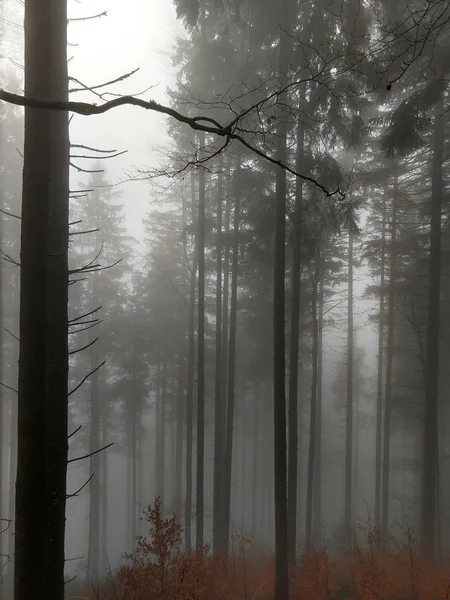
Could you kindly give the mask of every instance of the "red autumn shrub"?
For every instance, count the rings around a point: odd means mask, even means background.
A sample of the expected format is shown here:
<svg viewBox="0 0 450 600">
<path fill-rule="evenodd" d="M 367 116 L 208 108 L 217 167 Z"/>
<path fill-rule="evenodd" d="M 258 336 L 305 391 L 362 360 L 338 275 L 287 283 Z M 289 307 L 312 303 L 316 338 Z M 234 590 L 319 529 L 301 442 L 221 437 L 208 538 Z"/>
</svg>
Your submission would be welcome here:
<svg viewBox="0 0 450 600">
<path fill-rule="evenodd" d="M 163 519 L 160 498 L 146 510 L 145 517 L 149 524 L 149 537 L 141 536 L 137 538 L 137 547 L 134 553 L 125 557 L 131 562 L 120 568 L 117 577 L 127 600 L 272 600 L 274 587 L 274 561 L 272 556 L 254 548 L 251 537 L 240 533 L 233 535 L 231 557 L 212 557 L 206 544 L 188 556 L 181 549 L 181 526 L 174 515 Z M 403 544 L 383 542 L 370 528 L 358 531 L 366 536 L 363 542 L 355 540 L 350 550 L 339 557 L 331 557 L 325 549 L 311 549 L 301 555 L 296 571 L 291 574 L 290 600 L 448 600 L 450 596 L 450 568 L 445 564 L 431 564 L 424 559 L 410 529 L 405 529 L 405 540 Z"/>
</svg>

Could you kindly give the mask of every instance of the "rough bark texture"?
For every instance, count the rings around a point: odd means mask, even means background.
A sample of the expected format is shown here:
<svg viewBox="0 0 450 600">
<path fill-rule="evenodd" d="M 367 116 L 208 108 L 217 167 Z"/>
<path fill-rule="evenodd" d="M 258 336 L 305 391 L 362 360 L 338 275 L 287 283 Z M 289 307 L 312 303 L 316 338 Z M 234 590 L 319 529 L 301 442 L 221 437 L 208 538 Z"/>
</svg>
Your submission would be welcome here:
<svg viewBox="0 0 450 600">
<path fill-rule="evenodd" d="M 18 411 L 18 462 L 16 492 L 15 599 L 47 598 L 62 599 L 64 595 L 64 541 L 67 455 L 67 380 L 68 376 L 67 321 L 68 270 L 67 263 L 68 237 L 68 127 L 67 112 L 55 113 L 26 108 L 23 185 L 22 222 L 19 384 Z M 54 0 L 28 0 L 25 4 L 25 93 L 30 96 L 67 101 L 66 25 L 67 19 L 65 3 Z"/>
</svg>

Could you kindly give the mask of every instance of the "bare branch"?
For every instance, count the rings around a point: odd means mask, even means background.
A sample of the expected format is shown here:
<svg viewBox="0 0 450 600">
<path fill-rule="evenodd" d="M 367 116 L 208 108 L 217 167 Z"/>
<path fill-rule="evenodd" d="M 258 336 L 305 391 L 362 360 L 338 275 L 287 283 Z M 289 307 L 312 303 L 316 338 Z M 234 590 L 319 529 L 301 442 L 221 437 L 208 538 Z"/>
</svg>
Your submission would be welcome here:
<svg viewBox="0 0 450 600">
<path fill-rule="evenodd" d="M 87 379 L 98 371 L 101 367 L 105 365 L 106 361 L 104 361 L 85 376 L 81 381 L 74 389 L 69 392 L 68 396 L 70 396 L 76 392 L 87 380 Z"/>
<path fill-rule="evenodd" d="M 69 325 L 74 324 L 78 321 L 92 315 L 93 314 L 99 311 L 102 307 L 101 305 L 99 306 L 91 311 L 90 311 L 79 316 L 71 319 L 69 321 Z"/>
<path fill-rule="evenodd" d="M 114 442 L 111 443 L 93 452 L 80 457 L 75 458 L 67 460 L 68 464 L 71 463 L 86 459 L 99 453 L 113 446 Z"/>
<path fill-rule="evenodd" d="M 1 386 L 17 394 L 18 394 L 18 390 L 12 387 L 7 385 L 2 382 L 0 382 L 0 386 Z"/>
<path fill-rule="evenodd" d="M 82 490 L 88 485 L 95 475 L 95 473 L 92 473 L 85 483 L 75 492 L 70 494 L 66 495 L 66 499 L 71 499 L 69 498 L 77 497 Z"/>
<path fill-rule="evenodd" d="M 0 208 L 0 212 L 10 217 L 12 217 L 21 220 L 21 218 L 20 216 L 15 214 L 8 211 L 6 211 Z"/>
<path fill-rule="evenodd" d="M 74 350 L 68 352 L 69 355 L 73 355 L 75 354 L 83 351 L 94 345 L 99 339 L 99 336 L 92 341 L 86 345 L 78 349 Z"/>
<path fill-rule="evenodd" d="M 238 141 L 247 148 L 265 160 L 318 187 L 328 197 L 337 196 L 340 200 L 346 196 L 341 190 L 330 191 L 313 178 L 298 173 L 277 159 L 272 157 L 251 144 L 241 135 L 232 130 L 232 125 L 221 126 L 216 120 L 206 117 L 189 117 L 170 107 L 158 103 L 152 100 L 147 101 L 133 96 L 123 96 L 107 101 L 100 105 L 81 102 L 49 100 L 18 95 L 0 89 L 0 99 L 15 105 L 33 108 L 71 112 L 86 116 L 102 114 L 117 107 L 129 105 L 138 107 L 169 116 L 182 123 L 188 125 L 191 129 Z M 71 164 L 80 171 L 84 170 Z M 236 125 L 236 118 L 231 122 Z"/>
<path fill-rule="evenodd" d="M 72 438 L 77 433 L 81 430 L 82 426 L 82 425 L 78 426 L 68 437 L 68 439 Z"/>
</svg>

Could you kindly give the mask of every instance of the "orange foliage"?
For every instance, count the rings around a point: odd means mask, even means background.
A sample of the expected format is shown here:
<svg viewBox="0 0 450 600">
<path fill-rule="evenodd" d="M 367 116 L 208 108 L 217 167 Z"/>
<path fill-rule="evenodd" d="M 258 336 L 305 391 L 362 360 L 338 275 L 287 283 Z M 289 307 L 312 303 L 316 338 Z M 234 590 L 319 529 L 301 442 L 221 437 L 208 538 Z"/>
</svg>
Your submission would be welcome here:
<svg viewBox="0 0 450 600">
<path fill-rule="evenodd" d="M 120 568 L 117 577 L 128 600 L 268 600 L 273 598 L 274 580 L 274 558 L 256 551 L 248 535 L 233 535 L 233 550 L 229 558 L 210 556 L 208 545 L 198 548 L 190 557 L 181 550 L 181 526 L 174 515 L 166 519 L 162 517 L 160 499 L 148 508 L 145 515 L 150 527 L 150 538 L 138 536 L 136 552 L 126 557 L 131 563 Z M 410 530 L 405 529 L 405 543 L 400 546 L 382 544 L 373 531 L 362 531 L 365 538 L 364 544 L 354 542 L 350 551 L 338 558 L 331 558 L 325 550 L 310 549 L 301 556 L 297 571 L 292 574 L 290 588 L 291 600 L 450 600 L 450 568 L 447 564 L 433 565 L 424 560 Z"/>
</svg>

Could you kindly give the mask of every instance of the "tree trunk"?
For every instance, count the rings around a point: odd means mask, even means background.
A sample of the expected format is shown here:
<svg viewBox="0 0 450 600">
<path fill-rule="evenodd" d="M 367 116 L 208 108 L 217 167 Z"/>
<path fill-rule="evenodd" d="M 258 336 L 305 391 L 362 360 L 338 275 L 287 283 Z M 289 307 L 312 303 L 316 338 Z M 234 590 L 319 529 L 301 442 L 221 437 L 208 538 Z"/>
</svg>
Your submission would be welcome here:
<svg viewBox="0 0 450 600">
<path fill-rule="evenodd" d="M 388 322 L 386 364 L 385 398 L 383 432 L 383 455 L 382 478 L 381 526 L 381 535 L 384 542 L 387 541 L 389 521 L 389 501 L 390 467 L 391 406 L 392 402 L 392 383 L 395 317 L 396 275 L 396 255 L 397 249 L 396 245 L 397 225 L 397 182 L 395 181 L 393 192 L 392 207 L 391 226 L 389 282 L 388 299 Z"/>
<path fill-rule="evenodd" d="M 285 249 L 286 226 L 285 222 L 286 204 L 286 170 L 277 167 L 276 173 L 275 239 L 274 260 L 273 332 L 273 360 L 274 444 L 274 504 L 275 526 L 275 583 L 274 596 L 275 600 L 288 600 L 289 594 L 287 498 L 287 451 L 286 428 L 286 391 L 285 378 L 286 374 L 285 337 Z M 291 0 L 280 0 L 280 25 L 278 67 L 279 78 L 283 85 L 287 80 L 290 60 L 291 42 L 287 29 L 291 26 L 290 12 Z M 280 163 L 287 164 L 287 112 L 282 103 L 289 101 L 286 94 L 282 94 L 279 100 L 280 106 L 278 113 L 278 135 L 276 155 Z"/>
<path fill-rule="evenodd" d="M 386 233 L 386 196 L 384 193 L 383 200 L 382 227 L 381 258 L 380 275 L 379 327 L 378 336 L 377 386 L 376 428 L 375 468 L 375 529 L 379 531 L 381 522 L 381 476 L 382 454 L 382 419 L 383 397 L 383 374 L 384 352 L 384 318 L 385 296 L 385 267 L 386 257 L 385 253 Z"/>
<path fill-rule="evenodd" d="M 318 286 L 320 266 L 320 253 L 316 250 L 315 268 L 312 277 L 312 291 L 311 304 L 312 326 L 312 370 L 311 393 L 310 426 L 307 479 L 306 517 L 305 540 L 307 548 L 311 548 L 312 540 L 313 508 L 314 473 L 315 465 L 315 455 L 316 443 L 315 439 L 317 431 L 316 423 L 317 421 L 317 393 L 318 371 L 319 332 L 318 307 Z"/>
<path fill-rule="evenodd" d="M 223 545 L 220 552 L 223 556 L 228 554 L 230 532 L 231 490 L 233 442 L 234 415 L 235 393 L 235 369 L 237 317 L 237 293 L 238 271 L 239 243 L 240 213 L 240 183 L 239 178 L 240 168 L 237 164 L 235 176 L 234 194 L 235 198 L 233 233 L 232 264 L 231 281 L 230 325 L 229 332 L 228 363 L 228 393 L 227 402 L 225 454 L 224 501 L 224 513 L 223 517 L 224 525 L 224 537 L 222 541 Z"/>
<path fill-rule="evenodd" d="M 180 518 L 181 508 L 182 483 L 183 439 L 184 404 L 184 398 L 183 381 L 185 360 L 184 356 L 179 358 L 178 370 L 177 389 L 176 427 L 175 454 L 175 470 L 174 475 L 175 479 L 174 494 L 174 510 L 178 519 Z"/>
<path fill-rule="evenodd" d="M 221 528 L 223 491 L 221 487 L 224 465 L 224 448 L 225 426 L 226 409 L 224 401 L 222 382 L 222 201 L 222 174 L 219 172 L 217 183 L 217 225 L 216 290 L 216 325 L 215 344 L 216 348 L 215 381 L 215 417 L 214 428 L 215 432 L 214 447 L 214 471 L 213 494 L 213 554 L 218 554 L 220 550 L 220 536 Z"/>
<path fill-rule="evenodd" d="M 89 452 L 92 454 L 89 459 L 90 467 L 90 474 L 94 476 L 89 485 L 89 529 L 88 548 L 87 579 L 88 583 L 95 585 L 99 584 L 99 562 L 100 546 L 99 547 L 100 536 L 100 455 L 92 453 L 99 451 L 100 445 L 100 411 L 99 374 L 97 370 L 91 377 L 90 382 L 90 445 Z M 90 355 L 91 353 L 90 369 L 93 370 L 99 365 L 99 349 L 96 343 L 91 348 Z M 99 274 L 94 272 L 93 276 L 96 280 Z M 97 295 L 94 291 L 94 299 L 98 299 Z"/>
<path fill-rule="evenodd" d="M 260 498 L 259 483 L 259 467 L 260 449 L 259 445 L 260 429 L 261 425 L 259 416 L 260 414 L 260 390 L 258 389 L 254 399 L 254 414 L 253 439 L 252 462 L 252 476 L 251 499 L 251 532 L 253 536 L 257 536 L 258 511 L 258 498 Z"/>
<path fill-rule="evenodd" d="M 297 177 L 295 191 L 295 201 L 293 243 L 292 280 L 291 329 L 289 363 L 289 405 L 288 438 L 288 535 L 289 560 L 291 568 L 295 568 L 296 558 L 297 534 L 297 488 L 298 466 L 298 384 L 299 338 L 300 297 L 301 275 L 301 241 L 303 186 L 302 180 Z M 297 129 L 296 171 L 300 171 L 303 167 L 304 157 L 304 125 L 300 120 Z"/>
<path fill-rule="evenodd" d="M 68 378 L 67 319 L 68 272 L 67 258 L 68 244 L 68 181 L 69 153 L 67 112 L 59 113 L 26 108 L 25 113 L 25 133 L 21 235 L 21 267 L 20 339 L 18 414 L 18 458 L 16 493 L 15 572 L 15 599 L 48 598 L 59 600 L 64 598 L 64 542 L 67 456 L 67 382 Z M 25 95 L 51 99 L 67 100 L 67 19 L 65 3 L 48 0 L 28 0 L 25 4 Z"/>
<path fill-rule="evenodd" d="M 353 464 L 353 397 L 354 375 L 354 336 L 353 313 L 353 233 L 350 229 L 349 234 L 348 259 L 348 328 L 347 351 L 346 418 L 346 436 L 345 459 L 345 487 L 344 510 L 344 534 L 346 547 L 350 549 L 352 532 L 352 486 Z"/>
<path fill-rule="evenodd" d="M 100 456 L 100 460 L 102 475 L 101 498 L 102 506 L 101 510 L 102 552 L 103 552 L 102 571 L 105 574 L 108 570 L 108 529 L 109 525 L 108 518 L 108 451 L 103 451 Z M 105 447 L 108 443 L 108 410 L 105 398 L 102 398 L 101 403 L 101 426 L 102 436 L 101 447 Z M 101 386 L 102 390 L 105 390 L 105 384 L 104 369 L 102 373 Z"/>
<path fill-rule="evenodd" d="M 199 178 L 198 230 L 198 263 L 199 267 L 198 282 L 198 339 L 197 390 L 197 458 L 196 481 L 197 485 L 196 494 L 196 547 L 203 545 L 204 541 L 204 420 L 205 390 L 205 173 L 204 169 L 200 167 Z M 202 153 L 205 145 L 205 136 L 202 132 L 199 136 L 200 149 Z"/>
<path fill-rule="evenodd" d="M 318 306 L 319 312 L 318 319 L 319 335 L 318 342 L 317 375 L 316 422 L 314 465 L 314 499 L 313 522 L 314 539 L 320 539 L 322 526 L 322 401 L 323 379 L 323 323 L 324 301 L 324 285 L 322 276 L 319 283 L 318 300 Z"/>
<path fill-rule="evenodd" d="M 196 289 L 197 257 L 197 249 L 198 245 L 196 239 L 195 243 L 193 264 L 190 279 L 190 286 L 188 338 L 188 358 L 187 381 L 186 408 L 186 489 L 185 512 L 185 543 L 186 553 L 190 554 L 192 550 L 192 474 L 193 448 L 193 407 L 194 385 L 195 355 L 195 311 Z M 191 197 L 192 219 L 195 223 L 195 180 L 194 173 L 191 174 Z"/>
<path fill-rule="evenodd" d="M 427 349 L 424 430 L 422 490 L 421 539 L 422 549 L 430 559 L 434 558 L 436 550 L 436 513 L 437 497 L 439 486 L 438 479 L 439 471 L 437 462 L 438 452 L 438 408 L 439 374 L 440 318 L 440 289 L 442 249 L 441 244 L 441 224 L 442 214 L 443 162 L 445 119 L 444 104 L 442 98 L 438 103 L 435 110 L 434 142 L 432 168 L 431 222 L 430 233 L 430 258 L 428 308 L 427 337 Z"/>
</svg>

